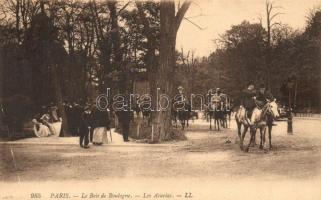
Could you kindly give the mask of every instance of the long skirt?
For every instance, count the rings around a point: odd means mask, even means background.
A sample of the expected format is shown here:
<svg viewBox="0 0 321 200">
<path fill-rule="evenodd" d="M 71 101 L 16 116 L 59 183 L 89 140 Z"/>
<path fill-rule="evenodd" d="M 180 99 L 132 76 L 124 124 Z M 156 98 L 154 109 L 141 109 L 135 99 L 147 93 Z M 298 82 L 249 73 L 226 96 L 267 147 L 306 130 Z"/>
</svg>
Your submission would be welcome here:
<svg viewBox="0 0 321 200">
<path fill-rule="evenodd" d="M 107 144 L 108 142 L 108 131 L 106 127 L 98 127 L 94 129 L 93 136 L 93 144 L 97 145 L 101 145 L 105 143 Z"/>
<path fill-rule="evenodd" d="M 52 136 L 57 137 L 59 137 L 61 129 L 62 123 L 63 122 L 53 122 L 55 123 L 50 123 L 49 126 L 49 128 L 51 132 Z"/>
<path fill-rule="evenodd" d="M 38 126 L 36 125 L 34 125 L 34 134 L 38 137 L 47 137 L 51 136 L 55 137 L 59 137 L 60 132 L 62 123 L 60 122 L 57 122 L 53 123 L 48 123 L 48 126 L 41 124 L 38 125 L 39 127 L 40 128 L 35 127 Z"/>
<path fill-rule="evenodd" d="M 39 128 L 35 127 L 38 126 L 36 125 L 34 125 L 34 132 L 37 137 L 47 137 L 51 135 L 51 133 L 48 127 L 42 124 L 39 124 L 39 126 L 38 124 Z"/>
</svg>

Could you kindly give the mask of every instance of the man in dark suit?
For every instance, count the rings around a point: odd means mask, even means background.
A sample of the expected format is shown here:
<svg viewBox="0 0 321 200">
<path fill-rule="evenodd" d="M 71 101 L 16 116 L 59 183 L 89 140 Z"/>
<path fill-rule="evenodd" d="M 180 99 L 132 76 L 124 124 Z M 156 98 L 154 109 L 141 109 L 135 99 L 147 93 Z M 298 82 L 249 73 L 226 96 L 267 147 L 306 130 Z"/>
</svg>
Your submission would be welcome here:
<svg viewBox="0 0 321 200">
<path fill-rule="evenodd" d="M 268 90 L 266 89 L 264 84 L 260 84 L 260 86 L 255 99 L 257 104 L 260 108 L 264 107 L 268 101 L 270 101 L 268 102 L 274 101 L 274 97 L 272 93 Z"/>
<path fill-rule="evenodd" d="M 81 134 L 79 132 L 80 130 L 81 120 L 81 116 L 83 111 L 83 107 L 79 104 L 74 102 L 72 106 L 71 115 L 71 132 L 73 136 L 77 136 Z"/>
<path fill-rule="evenodd" d="M 132 116 L 132 114 L 130 110 L 129 111 L 129 106 L 125 106 L 125 108 L 121 111 L 117 111 L 116 113 L 119 121 L 122 128 L 122 130 L 123 138 L 124 142 L 129 142 L 129 133 L 130 123 Z"/>
<path fill-rule="evenodd" d="M 92 127 L 92 122 L 93 124 L 92 117 L 92 112 L 89 106 L 85 106 L 84 110 L 81 115 L 80 132 L 80 146 L 83 148 L 89 148 L 89 133 Z"/>
<path fill-rule="evenodd" d="M 253 82 L 249 82 L 246 88 L 242 91 L 241 104 L 245 109 L 247 113 L 247 120 L 250 125 L 251 125 L 251 121 L 249 120 L 251 117 L 253 110 L 256 106 L 254 100 L 255 95 L 256 97 L 256 91 Z"/>
</svg>

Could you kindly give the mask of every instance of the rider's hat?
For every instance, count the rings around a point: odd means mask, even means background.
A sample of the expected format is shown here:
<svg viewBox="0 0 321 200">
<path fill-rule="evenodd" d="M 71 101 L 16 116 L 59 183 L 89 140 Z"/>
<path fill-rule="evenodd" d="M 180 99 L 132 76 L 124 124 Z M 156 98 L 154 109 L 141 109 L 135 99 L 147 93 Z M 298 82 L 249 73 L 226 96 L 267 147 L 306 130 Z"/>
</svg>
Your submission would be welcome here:
<svg viewBox="0 0 321 200">
<path fill-rule="evenodd" d="M 180 86 L 176 89 L 181 90 L 185 89 L 181 86 Z"/>
<path fill-rule="evenodd" d="M 216 92 L 220 92 L 222 90 L 220 88 L 216 88 Z"/>
<path fill-rule="evenodd" d="M 265 84 L 263 83 L 262 82 L 259 86 L 259 88 L 265 88 Z"/>
<path fill-rule="evenodd" d="M 247 84 L 247 86 L 253 85 L 254 87 L 254 83 L 251 79 Z"/>
</svg>

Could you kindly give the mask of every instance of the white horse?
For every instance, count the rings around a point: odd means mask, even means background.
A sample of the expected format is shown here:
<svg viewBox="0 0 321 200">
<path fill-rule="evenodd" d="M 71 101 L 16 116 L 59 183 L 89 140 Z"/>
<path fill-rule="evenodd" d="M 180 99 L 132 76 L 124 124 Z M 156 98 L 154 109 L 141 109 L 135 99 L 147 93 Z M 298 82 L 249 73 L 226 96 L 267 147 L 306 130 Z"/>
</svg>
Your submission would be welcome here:
<svg viewBox="0 0 321 200">
<path fill-rule="evenodd" d="M 237 111 L 235 115 L 236 123 L 237 121 L 238 131 L 238 135 L 240 139 L 240 147 L 242 151 L 243 149 L 243 144 L 246 133 L 249 127 L 250 129 L 250 133 L 251 135 L 249 143 L 245 151 L 248 151 L 251 144 L 254 144 L 255 140 L 255 137 L 257 129 L 259 129 L 261 138 L 260 145 L 260 149 L 263 149 L 265 142 L 265 137 L 266 127 L 268 127 L 269 139 L 269 148 L 272 149 L 272 141 L 271 143 L 272 135 L 271 136 L 273 120 L 279 117 L 278 107 L 275 101 L 275 100 L 271 102 L 269 102 L 261 109 L 257 108 L 259 107 L 254 108 L 250 121 L 251 125 L 249 123 L 246 118 L 246 113 L 245 108 L 241 106 Z M 241 128 L 242 124 L 244 128 L 243 133 L 241 133 Z"/>
</svg>

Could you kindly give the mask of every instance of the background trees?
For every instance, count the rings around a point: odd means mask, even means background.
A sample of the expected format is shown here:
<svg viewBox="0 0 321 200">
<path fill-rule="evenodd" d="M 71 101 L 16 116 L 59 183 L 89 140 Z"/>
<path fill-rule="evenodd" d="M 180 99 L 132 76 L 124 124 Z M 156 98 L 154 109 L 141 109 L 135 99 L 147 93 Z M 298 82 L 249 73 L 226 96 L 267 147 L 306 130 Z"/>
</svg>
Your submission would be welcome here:
<svg viewBox="0 0 321 200">
<path fill-rule="evenodd" d="M 215 40 L 217 48 L 210 56 L 201 58 L 195 57 L 193 51 L 175 49 L 176 33 L 192 1 L 184 1 L 181 5 L 171 1 L 124 1 L 38 0 L 0 0 L 0 46 L 1 102 L 6 102 L 14 97 L 31 107 L 31 114 L 36 111 L 35 107 L 53 102 L 70 101 L 77 101 L 81 103 L 94 100 L 98 93 L 105 93 L 107 87 L 113 88 L 112 93 L 131 92 L 135 81 L 139 79 L 148 80 L 151 95 L 156 97 L 156 88 L 160 87 L 163 93 L 172 94 L 177 85 L 183 85 L 187 93 L 205 94 L 210 88 L 221 87 L 236 100 L 241 89 L 251 80 L 257 84 L 266 83 L 278 99 L 284 104 L 299 108 L 309 107 L 319 111 L 321 94 L 320 77 L 320 54 L 321 14 L 320 10 L 315 10 L 310 13 L 305 30 L 295 30 L 286 24 L 276 23 L 277 10 L 273 10 L 273 5 L 267 2 L 266 6 L 268 26 L 264 27 L 261 23 L 251 23 L 245 20 L 241 23 L 234 25 Z M 157 128 L 159 139 L 168 138 L 170 113 L 153 113 L 153 123 Z M 156 105 L 155 98 L 152 105 Z"/>
<path fill-rule="evenodd" d="M 295 30 L 286 24 L 278 23 L 270 28 L 270 37 L 267 29 L 263 27 L 261 23 L 252 23 L 245 21 L 238 25 L 233 25 L 215 41 L 217 45 L 217 49 L 207 58 L 198 64 L 197 72 L 192 79 L 203 80 L 197 87 L 206 92 L 206 89 L 217 87 L 223 88 L 228 93 L 236 100 L 238 99 L 240 90 L 245 87 L 248 81 L 253 81 L 258 85 L 261 83 L 266 83 L 277 98 L 283 104 L 299 110 L 308 108 L 316 112 L 320 112 L 320 87 L 321 83 L 320 72 L 320 10 L 311 11 L 306 30 Z M 267 56 L 269 57 L 267 65 Z"/>
</svg>

